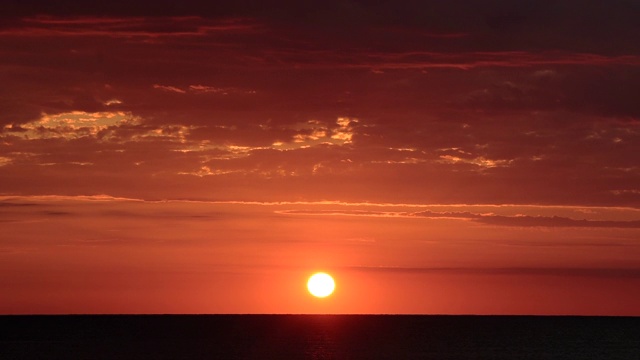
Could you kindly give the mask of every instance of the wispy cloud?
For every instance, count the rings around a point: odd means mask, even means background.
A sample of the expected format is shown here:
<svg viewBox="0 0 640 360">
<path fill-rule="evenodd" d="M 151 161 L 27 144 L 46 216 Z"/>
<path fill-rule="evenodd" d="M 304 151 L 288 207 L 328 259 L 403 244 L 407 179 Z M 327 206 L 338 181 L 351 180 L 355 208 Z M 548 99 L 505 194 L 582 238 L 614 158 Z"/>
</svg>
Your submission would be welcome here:
<svg viewBox="0 0 640 360">
<path fill-rule="evenodd" d="M 367 69 L 377 73 L 382 73 L 388 70 L 415 70 L 448 69 L 469 70 L 477 68 L 525 68 L 560 65 L 605 66 L 640 66 L 640 56 L 634 55 L 603 55 L 599 54 L 544 51 L 540 52 L 522 51 L 466 52 L 449 51 L 443 52 L 412 51 L 408 52 L 360 52 L 356 51 L 345 53 L 328 51 L 313 51 L 309 52 L 280 50 L 270 52 L 271 57 L 284 59 L 292 65 L 305 68 L 334 68 Z"/>
<path fill-rule="evenodd" d="M 446 219 L 454 219 L 467 221 L 471 220 L 482 224 L 498 226 L 523 227 L 538 227 L 561 228 L 567 227 L 584 228 L 640 228 L 640 220 L 621 221 L 576 219 L 558 216 L 533 216 L 523 215 L 505 216 L 483 213 L 447 211 L 437 212 L 428 210 L 416 212 L 388 211 L 356 210 L 338 209 L 340 210 L 279 210 L 277 213 L 295 215 L 351 216 L 396 218 L 400 217 L 407 218 Z"/>
<path fill-rule="evenodd" d="M 182 94 L 190 93 L 195 94 L 202 94 L 225 95 L 249 95 L 256 94 L 256 90 L 248 90 L 230 87 L 217 87 L 205 85 L 190 85 L 184 88 L 176 86 L 154 84 L 152 88 L 159 90 L 177 93 Z"/>
<path fill-rule="evenodd" d="M 0 196 L 0 206 L 32 206 L 37 205 L 37 202 L 66 201 L 97 201 L 101 202 L 118 201 L 133 201 L 140 202 L 145 200 L 131 198 L 119 197 L 103 194 L 98 194 L 94 195 L 75 195 L 71 196 L 59 195 L 38 195 L 22 196 L 6 195 Z"/>
<path fill-rule="evenodd" d="M 164 85 L 154 84 L 153 87 L 154 89 L 158 89 L 159 90 L 173 92 L 181 94 L 185 94 L 186 92 L 186 90 L 181 89 L 177 87 L 173 86 Z"/>
<path fill-rule="evenodd" d="M 580 219 L 574 219 L 559 217 L 543 217 L 521 216 L 510 217 L 498 216 L 481 216 L 475 220 L 483 223 L 492 225 L 507 226 L 532 227 L 577 227 L 612 228 L 640 228 L 640 220 L 634 221 L 599 221 Z"/>
<path fill-rule="evenodd" d="M 0 29 L 0 36 L 45 37 L 101 37 L 124 38 L 147 38 L 186 37 L 203 36 L 214 33 L 244 33 L 256 30 L 256 24 L 243 19 L 218 20 L 214 21 L 195 16 L 173 17 L 71 17 L 37 16 L 25 18 L 13 26 Z"/>
<path fill-rule="evenodd" d="M 377 267 L 373 266 L 369 267 L 360 266 L 362 267 L 348 267 L 353 270 L 368 272 L 403 273 L 426 274 L 458 274 L 491 275 L 521 276 L 525 275 L 540 276 L 584 277 L 618 278 L 629 278 L 636 279 L 640 278 L 640 268 L 630 267 L 611 268 L 595 267 L 591 268 L 587 267 L 582 268 L 568 267 L 497 267 L 493 268 L 487 267 L 480 268 L 478 267 L 387 267 L 383 266 Z"/>
</svg>

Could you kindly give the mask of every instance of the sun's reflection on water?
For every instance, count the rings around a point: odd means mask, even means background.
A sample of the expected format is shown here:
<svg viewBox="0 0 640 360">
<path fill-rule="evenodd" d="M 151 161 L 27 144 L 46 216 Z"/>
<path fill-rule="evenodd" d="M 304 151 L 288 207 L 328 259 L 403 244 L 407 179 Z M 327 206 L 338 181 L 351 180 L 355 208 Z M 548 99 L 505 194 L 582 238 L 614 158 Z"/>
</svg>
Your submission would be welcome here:
<svg viewBox="0 0 640 360">
<path fill-rule="evenodd" d="M 326 329 L 322 329 L 317 333 L 313 334 L 308 340 L 306 345 L 305 354 L 307 358 L 316 360 L 333 359 L 338 358 L 335 335 L 330 331 Z"/>
</svg>

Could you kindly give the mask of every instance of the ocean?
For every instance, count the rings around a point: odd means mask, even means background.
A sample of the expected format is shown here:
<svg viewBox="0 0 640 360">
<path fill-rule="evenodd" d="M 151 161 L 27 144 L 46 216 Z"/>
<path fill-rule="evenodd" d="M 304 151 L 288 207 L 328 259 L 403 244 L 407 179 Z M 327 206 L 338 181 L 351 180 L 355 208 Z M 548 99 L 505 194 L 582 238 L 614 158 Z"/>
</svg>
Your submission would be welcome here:
<svg viewBox="0 0 640 360">
<path fill-rule="evenodd" d="M 640 318 L 624 317 L 526 316 L 367 315 L 64 315 L 60 316 L 0 316 L 0 359 L 599 359 L 640 359 Z"/>
</svg>

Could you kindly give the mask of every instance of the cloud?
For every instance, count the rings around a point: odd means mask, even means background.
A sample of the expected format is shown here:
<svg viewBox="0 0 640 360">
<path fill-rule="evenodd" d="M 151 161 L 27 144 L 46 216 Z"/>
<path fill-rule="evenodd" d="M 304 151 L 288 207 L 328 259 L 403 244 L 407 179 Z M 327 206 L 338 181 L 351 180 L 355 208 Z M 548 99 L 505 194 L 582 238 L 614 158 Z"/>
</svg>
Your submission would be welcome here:
<svg viewBox="0 0 640 360">
<path fill-rule="evenodd" d="M 30 7 L 16 4 L 15 12 L 2 14 L 0 70 L 4 85 L 0 91 L 0 168 L 7 191 L 49 193 L 66 184 L 74 184 L 67 191 L 97 191 L 130 196 L 125 184 L 147 183 L 137 188 L 152 198 L 175 188 L 185 198 L 240 196 L 242 200 L 264 188 L 263 197 L 314 200 L 331 198 L 388 202 L 508 203 L 637 205 L 640 198 L 634 191 L 640 178 L 635 154 L 639 152 L 638 105 L 632 90 L 639 80 L 637 42 L 632 37 L 634 8 L 614 0 L 606 9 L 572 2 L 562 5 L 527 2 L 517 6 L 498 1 L 485 4 L 416 2 L 409 4 L 360 4 L 331 0 L 321 8 L 304 4 L 276 7 L 191 2 L 177 9 L 164 1 L 149 9 L 126 4 L 98 9 L 79 5 Z M 603 23 L 595 33 L 573 21 L 605 19 L 610 15 L 617 23 Z M 209 188 L 233 190 L 210 193 Z"/>
<path fill-rule="evenodd" d="M 151 139 L 162 139 L 171 141 L 184 142 L 184 137 L 190 131 L 187 127 L 176 125 L 158 126 L 141 124 L 141 119 L 128 112 L 119 111 L 107 112 L 95 112 L 91 113 L 79 111 L 51 115 L 43 113 L 38 120 L 32 121 L 19 126 L 6 125 L 0 131 L 0 137 L 13 141 L 33 141 L 51 139 L 72 140 L 76 139 L 91 138 L 101 142 L 109 142 L 143 141 Z"/>
<path fill-rule="evenodd" d="M 279 210 L 275 212 L 281 214 L 299 215 L 322 216 L 352 216 L 375 217 L 401 217 L 404 215 L 399 212 L 386 212 L 366 210 Z"/>
<path fill-rule="evenodd" d="M 240 19 L 212 20 L 195 16 L 173 17 L 93 17 L 85 16 L 75 17 L 42 16 L 26 17 L 9 26 L 0 29 L 0 37 L 96 37 L 119 38 L 159 38 L 203 36 L 213 33 L 248 32 L 255 30 L 255 25 L 244 22 Z"/>
<path fill-rule="evenodd" d="M 640 80 L 640 72 L 636 63 L 634 66 L 590 67 L 573 68 L 569 69 L 560 67 L 553 70 L 549 68 L 528 72 L 524 72 L 515 76 L 502 76 L 496 72 L 491 76 L 487 76 L 482 88 L 469 92 L 456 103 L 460 105 L 492 112 L 500 111 L 529 110 L 547 111 L 552 110 L 564 110 L 622 118 L 631 121 L 640 117 L 640 107 L 629 93 L 629 87 Z"/>
<path fill-rule="evenodd" d="M 527 227 L 583 227 L 606 228 L 640 228 L 640 220 L 634 221 L 600 221 L 571 219 L 560 217 L 542 217 L 520 216 L 514 217 L 492 216 L 483 216 L 477 219 L 479 222 L 492 225 Z"/>
<path fill-rule="evenodd" d="M 278 213 L 296 215 L 352 216 L 379 217 L 395 218 L 399 217 L 412 218 L 444 219 L 471 220 L 478 223 L 497 226 L 522 227 L 536 227 L 559 228 L 571 227 L 576 228 L 621 228 L 640 229 L 640 220 L 624 221 L 576 219 L 558 216 L 530 216 L 526 215 L 504 216 L 492 214 L 468 212 L 459 212 L 451 211 L 437 212 L 429 210 L 416 212 L 390 211 L 354 210 L 340 210 L 284 210 L 278 211 Z"/>
<path fill-rule="evenodd" d="M 189 90 L 194 92 L 198 94 L 214 94 L 223 95 L 238 94 L 249 95 L 257 93 L 255 90 L 247 90 L 234 88 L 216 87 L 204 85 L 190 85 Z"/>
<path fill-rule="evenodd" d="M 377 267 L 363 267 L 349 267 L 349 269 L 358 271 L 373 272 L 407 273 L 420 274 L 440 274 L 444 273 L 466 275 L 471 274 L 517 276 L 529 275 L 534 276 L 551 276 L 574 277 L 622 278 L 627 278 L 636 279 L 640 278 L 640 268 L 627 267 L 613 268 L 583 267 L 585 268 L 567 267 L 521 267 L 487 268 L 471 267 L 387 267 L 383 266 Z"/>
<path fill-rule="evenodd" d="M 440 212 L 424 211 L 410 214 L 411 216 L 415 216 L 431 218 L 447 218 L 470 219 L 483 224 L 502 226 L 529 227 L 571 227 L 582 228 L 586 227 L 591 228 L 640 228 L 640 220 L 630 221 L 615 221 L 575 219 L 557 216 L 547 217 L 549 216 L 528 216 L 524 215 L 512 216 L 502 216 L 490 214 L 476 214 L 468 212 Z"/>
<path fill-rule="evenodd" d="M 159 90 L 173 92 L 181 94 L 185 94 L 187 90 L 183 90 L 179 88 L 172 86 L 162 85 L 154 84 L 153 87 L 154 89 L 158 89 Z"/>
<path fill-rule="evenodd" d="M 232 95 L 236 94 L 247 95 L 255 94 L 257 92 L 254 90 L 247 90 L 235 88 L 216 87 L 204 85 L 190 85 L 184 89 L 174 86 L 153 84 L 154 89 L 182 94 L 190 93 L 197 94 L 203 94 L 226 95 Z"/>
<path fill-rule="evenodd" d="M 95 201 L 99 202 L 122 201 L 128 202 L 133 201 L 139 202 L 144 200 L 139 199 L 118 197 L 104 194 L 97 194 L 95 195 L 77 195 L 73 196 L 53 195 L 41 195 L 19 196 L 0 196 L 0 203 L 4 206 L 31 206 L 38 205 L 39 202 L 72 201 Z"/>
<path fill-rule="evenodd" d="M 384 70 L 412 70 L 446 68 L 465 70 L 484 67 L 522 67 L 564 65 L 575 65 L 600 66 L 623 65 L 640 66 L 640 56 L 631 55 L 611 56 L 577 53 L 559 53 L 555 52 L 539 53 L 521 51 L 523 52 L 494 52 L 472 53 L 417 53 L 413 52 L 409 53 L 363 54 L 356 58 L 355 65 L 348 65 L 347 61 L 343 66 L 358 68 L 356 67 Z"/>
<path fill-rule="evenodd" d="M 475 165 L 482 168 L 490 168 L 508 166 L 512 160 L 504 160 L 498 159 L 496 160 L 488 159 L 482 156 L 474 158 L 464 158 L 456 156 L 448 155 L 440 155 L 440 161 L 445 163 L 452 164 L 470 164 Z"/>
</svg>

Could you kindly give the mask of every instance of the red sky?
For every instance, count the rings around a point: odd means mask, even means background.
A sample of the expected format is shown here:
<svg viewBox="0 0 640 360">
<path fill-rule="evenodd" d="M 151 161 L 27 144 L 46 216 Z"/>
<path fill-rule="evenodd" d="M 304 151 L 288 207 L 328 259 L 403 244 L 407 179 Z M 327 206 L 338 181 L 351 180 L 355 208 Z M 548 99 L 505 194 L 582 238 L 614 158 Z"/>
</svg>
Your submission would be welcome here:
<svg viewBox="0 0 640 360">
<path fill-rule="evenodd" d="M 102 3 L 8 1 L 0 19 L 0 209 L 0 313 L 435 313 L 640 315 L 640 121 L 640 42 L 640 5 L 635 1 L 410 1 L 236 2 L 222 5 L 209 1 L 114 1 Z M 304 287 L 305 277 L 314 270 L 332 271 L 338 284 L 336 295 L 321 301 L 309 298 Z"/>
</svg>

